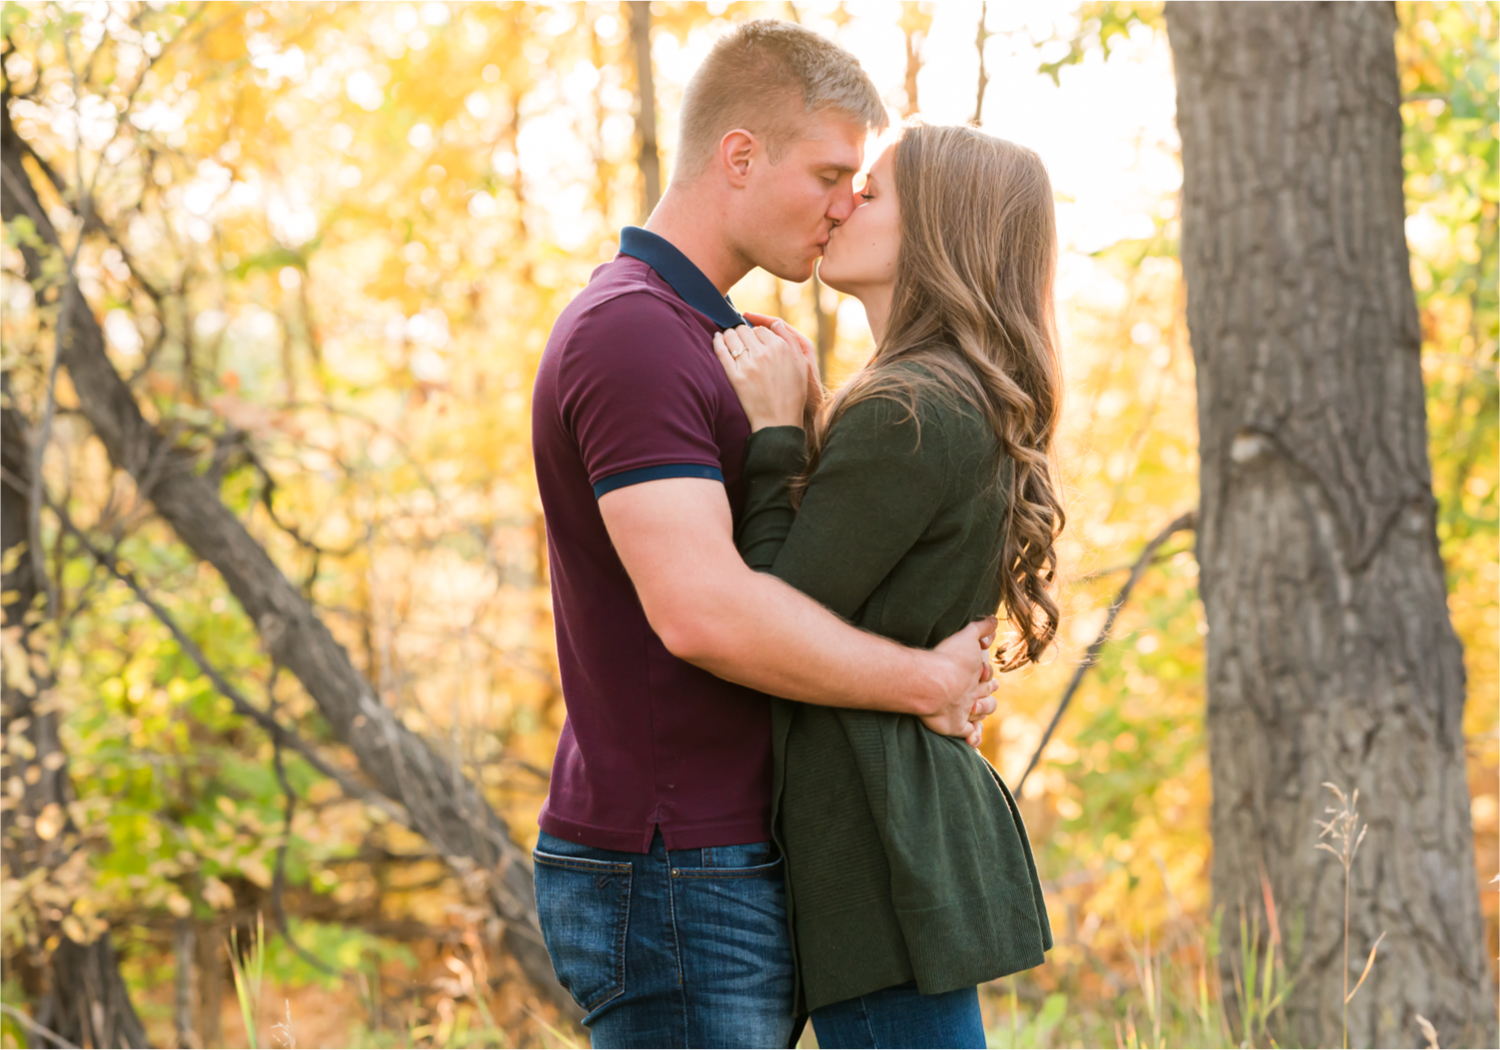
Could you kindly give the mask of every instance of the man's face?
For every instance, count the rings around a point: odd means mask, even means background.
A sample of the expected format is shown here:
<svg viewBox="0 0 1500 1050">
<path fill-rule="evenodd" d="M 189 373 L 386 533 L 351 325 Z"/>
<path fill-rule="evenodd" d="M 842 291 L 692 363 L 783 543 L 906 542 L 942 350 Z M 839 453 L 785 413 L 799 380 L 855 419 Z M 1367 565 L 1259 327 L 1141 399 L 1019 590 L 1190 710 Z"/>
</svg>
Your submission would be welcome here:
<svg viewBox="0 0 1500 1050">
<path fill-rule="evenodd" d="M 804 136 L 787 147 L 775 163 L 758 147 L 733 220 L 738 248 L 752 263 L 787 281 L 804 282 L 810 277 L 833 228 L 851 215 L 856 204 L 852 181 L 862 162 L 866 131 L 862 125 L 839 115 L 813 116 Z"/>
</svg>

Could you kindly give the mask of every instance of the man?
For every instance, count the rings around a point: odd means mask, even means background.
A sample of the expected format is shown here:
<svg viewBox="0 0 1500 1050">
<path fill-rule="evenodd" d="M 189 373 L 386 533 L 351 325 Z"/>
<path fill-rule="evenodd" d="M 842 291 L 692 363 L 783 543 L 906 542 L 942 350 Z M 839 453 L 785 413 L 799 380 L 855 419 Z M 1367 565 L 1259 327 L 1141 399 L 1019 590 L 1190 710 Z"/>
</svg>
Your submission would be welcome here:
<svg viewBox="0 0 1500 1050">
<path fill-rule="evenodd" d="M 852 186 L 868 132 L 887 122 L 877 91 L 851 54 L 796 24 L 763 20 L 744 24 L 719 41 L 684 93 L 678 160 L 668 190 L 644 229 L 623 230 L 620 253 L 560 315 L 542 359 L 534 393 L 533 448 L 547 524 L 560 668 L 567 709 L 535 856 L 539 918 L 559 978 L 583 1008 L 595 1046 L 785 1046 L 792 1029 L 793 971 L 779 856 L 769 830 L 770 727 L 767 693 L 805 702 L 911 713 L 939 732 L 965 736 L 994 706 L 986 654 L 994 621 L 972 625 L 932 651 L 911 650 L 855 629 L 772 577 L 750 571 L 735 550 L 733 535 L 747 422 L 711 348 L 713 334 L 745 323 L 725 293 L 754 266 L 798 283 L 809 278 L 829 234 L 856 206 Z"/>
</svg>

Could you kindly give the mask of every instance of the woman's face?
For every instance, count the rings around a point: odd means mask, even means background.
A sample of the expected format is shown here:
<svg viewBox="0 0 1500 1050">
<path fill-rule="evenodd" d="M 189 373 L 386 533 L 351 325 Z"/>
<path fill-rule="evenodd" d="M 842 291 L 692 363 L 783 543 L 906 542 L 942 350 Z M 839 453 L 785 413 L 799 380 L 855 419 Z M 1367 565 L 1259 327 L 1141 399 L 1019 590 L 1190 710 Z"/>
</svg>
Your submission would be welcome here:
<svg viewBox="0 0 1500 1050">
<path fill-rule="evenodd" d="M 881 154 L 870 170 L 858 206 L 847 220 L 833 230 L 818 268 L 818 274 L 823 283 L 841 292 L 862 297 L 873 291 L 893 286 L 899 247 L 899 213 L 894 183 L 894 144 Z"/>
</svg>

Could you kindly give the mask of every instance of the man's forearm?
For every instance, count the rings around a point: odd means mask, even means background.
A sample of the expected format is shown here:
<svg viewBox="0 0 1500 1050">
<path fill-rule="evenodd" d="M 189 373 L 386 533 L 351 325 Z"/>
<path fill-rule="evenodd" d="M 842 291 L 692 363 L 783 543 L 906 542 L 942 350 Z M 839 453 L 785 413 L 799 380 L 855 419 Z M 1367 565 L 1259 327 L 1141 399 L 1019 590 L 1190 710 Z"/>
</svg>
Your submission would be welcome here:
<svg viewBox="0 0 1500 1050">
<path fill-rule="evenodd" d="M 890 711 L 962 722 L 974 697 L 987 695 L 989 689 L 975 690 L 988 663 L 966 646 L 982 644 L 980 635 L 946 640 L 935 653 L 908 648 L 848 624 L 809 597 L 772 576 L 753 571 L 734 548 L 732 515 L 722 484 L 698 478 L 668 478 L 613 490 L 600 498 L 600 511 L 653 629 L 671 653 L 718 676 L 777 696 L 824 705 Z M 944 650 L 956 639 L 962 654 Z"/>
<path fill-rule="evenodd" d="M 774 577 L 746 569 L 699 590 L 704 599 L 690 639 L 683 639 L 677 655 L 718 676 L 784 698 L 832 706 L 928 715 L 939 709 L 945 696 L 942 660 L 927 651 L 912 649 L 846 623 L 812 599 Z"/>
</svg>

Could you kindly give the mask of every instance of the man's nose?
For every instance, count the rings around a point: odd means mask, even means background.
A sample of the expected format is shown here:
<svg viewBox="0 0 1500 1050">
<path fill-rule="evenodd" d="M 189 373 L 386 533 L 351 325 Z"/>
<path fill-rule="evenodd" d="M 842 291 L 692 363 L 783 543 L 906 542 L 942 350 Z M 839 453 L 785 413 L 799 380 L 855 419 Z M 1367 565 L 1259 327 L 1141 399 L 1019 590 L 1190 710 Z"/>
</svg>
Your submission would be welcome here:
<svg viewBox="0 0 1500 1050">
<path fill-rule="evenodd" d="M 834 198 L 826 212 L 827 217 L 836 225 L 840 224 L 847 220 L 855 209 L 856 201 L 851 182 L 842 184 L 835 192 Z"/>
</svg>

